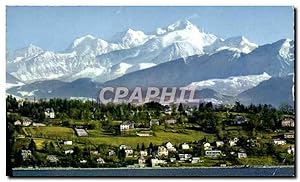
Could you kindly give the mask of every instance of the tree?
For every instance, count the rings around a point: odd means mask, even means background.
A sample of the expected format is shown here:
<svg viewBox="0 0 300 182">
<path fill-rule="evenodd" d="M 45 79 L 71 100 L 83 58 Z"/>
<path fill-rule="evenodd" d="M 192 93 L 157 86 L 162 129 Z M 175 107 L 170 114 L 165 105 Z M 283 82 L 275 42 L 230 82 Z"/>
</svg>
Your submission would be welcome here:
<svg viewBox="0 0 300 182">
<path fill-rule="evenodd" d="M 145 150 L 145 146 L 143 142 L 142 145 L 141 150 L 144 151 Z"/>
<path fill-rule="evenodd" d="M 28 147 L 29 150 L 34 151 L 36 150 L 36 145 L 33 139 L 31 139 L 31 141 Z"/>
</svg>

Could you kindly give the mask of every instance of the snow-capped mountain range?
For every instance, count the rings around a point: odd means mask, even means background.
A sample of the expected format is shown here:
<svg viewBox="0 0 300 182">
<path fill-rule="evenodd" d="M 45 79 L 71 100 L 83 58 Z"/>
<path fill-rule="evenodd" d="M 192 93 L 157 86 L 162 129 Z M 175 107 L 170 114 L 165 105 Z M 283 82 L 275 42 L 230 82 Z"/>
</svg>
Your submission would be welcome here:
<svg viewBox="0 0 300 182">
<path fill-rule="evenodd" d="M 187 20 L 181 20 L 164 28 L 158 28 L 153 35 L 148 35 L 140 31 L 136 31 L 131 29 L 118 33 L 108 41 L 88 35 L 75 39 L 66 50 L 59 52 L 48 51 L 34 45 L 29 45 L 28 47 L 12 52 L 8 53 L 7 68 L 8 73 L 20 80 L 27 83 L 39 80 L 44 80 L 55 79 L 71 81 L 81 78 L 91 78 L 97 81 L 104 82 L 121 76 L 127 73 L 144 69 L 169 61 L 194 55 L 212 54 L 218 51 L 226 49 L 236 50 L 237 52 L 248 53 L 258 46 L 243 37 L 235 37 L 224 40 L 212 34 L 201 31 L 197 27 Z"/>
<path fill-rule="evenodd" d="M 210 33 L 205 32 L 186 20 L 180 20 L 163 28 L 158 28 L 150 34 L 131 29 L 117 33 L 109 40 L 105 40 L 88 35 L 76 39 L 64 50 L 60 52 L 48 51 L 32 44 L 25 48 L 7 53 L 7 92 L 20 97 L 39 97 L 94 98 L 101 87 L 108 86 L 125 86 L 131 88 L 138 86 L 146 87 L 151 86 L 183 86 L 195 88 L 205 96 L 204 100 L 212 100 L 216 102 L 228 102 L 240 99 L 246 103 L 252 103 L 250 96 L 257 99 L 252 102 L 264 102 L 263 98 L 270 98 L 263 94 L 270 93 L 262 90 L 268 88 L 278 88 L 279 80 L 289 81 L 293 79 L 285 79 L 294 74 L 294 40 L 284 39 L 268 44 L 259 46 L 253 43 L 243 36 L 237 36 L 224 39 Z M 279 88 L 276 93 L 278 98 L 265 101 L 278 106 L 285 98 L 292 98 L 292 83 L 288 83 L 283 90 Z M 74 89 L 86 87 L 83 92 Z M 291 94 L 287 97 L 287 93 Z"/>
</svg>

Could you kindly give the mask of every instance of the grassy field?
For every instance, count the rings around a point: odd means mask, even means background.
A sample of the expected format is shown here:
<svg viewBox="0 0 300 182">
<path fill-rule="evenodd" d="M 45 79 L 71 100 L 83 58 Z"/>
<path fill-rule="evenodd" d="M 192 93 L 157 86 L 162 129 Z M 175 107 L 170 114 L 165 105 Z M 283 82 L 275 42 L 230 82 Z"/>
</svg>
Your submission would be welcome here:
<svg viewBox="0 0 300 182">
<path fill-rule="evenodd" d="M 52 138 L 50 137 L 68 140 L 71 139 L 82 139 L 89 141 L 93 144 L 97 145 L 102 144 L 107 144 L 117 146 L 124 144 L 134 147 L 139 143 L 140 144 L 144 143 L 147 147 L 151 142 L 156 145 L 160 144 L 165 143 L 169 141 L 174 144 L 178 144 L 186 142 L 190 142 L 200 140 L 206 137 L 209 141 L 213 141 L 215 139 L 215 135 L 208 134 L 201 131 L 187 130 L 183 133 L 179 133 L 167 132 L 160 130 L 155 132 L 155 136 L 148 137 L 130 136 L 114 136 L 106 134 L 99 130 L 92 130 L 88 131 L 90 136 L 88 137 L 77 137 L 74 132 L 72 128 L 60 127 L 41 127 L 37 128 L 33 127 L 29 127 L 27 130 L 32 134 L 30 135 L 40 138 Z"/>
<path fill-rule="evenodd" d="M 270 156 L 263 156 L 259 157 L 252 157 L 240 159 L 238 159 L 241 164 L 246 165 L 263 165 L 267 166 L 276 165 L 276 163 L 272 157 Z"/>
</svg>

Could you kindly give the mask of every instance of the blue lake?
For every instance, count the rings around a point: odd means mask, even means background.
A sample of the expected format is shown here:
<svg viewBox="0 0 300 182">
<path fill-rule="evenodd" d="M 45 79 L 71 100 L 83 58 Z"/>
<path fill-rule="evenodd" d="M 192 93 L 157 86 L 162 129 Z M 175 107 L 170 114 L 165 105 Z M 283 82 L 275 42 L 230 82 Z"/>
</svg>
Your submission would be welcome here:
<svg viewBox="0 0 300 182">
<path fill-rule="evenodd" d="M 213 176 L 294 176 L 295 172 L 293 167 L 284 167 L 280 168 L 160 168 L 130 169 L 76 169 L 40 169 L 36 170 L 32 169 L 13 169 L 13 176 L 86 176 L 90 177 L 95 176 L 153 176 Z"/>
</svg>

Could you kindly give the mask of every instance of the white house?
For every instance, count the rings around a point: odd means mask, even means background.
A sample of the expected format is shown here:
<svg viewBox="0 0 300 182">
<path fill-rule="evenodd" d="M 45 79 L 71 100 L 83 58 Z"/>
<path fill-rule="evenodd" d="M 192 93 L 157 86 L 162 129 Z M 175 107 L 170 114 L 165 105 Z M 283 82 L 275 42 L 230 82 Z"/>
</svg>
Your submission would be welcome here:
<svg viewBox="0 0 300 182">
<path fill-rule="evenodd" d="M 184 150 L 188 150 L 190 148 L 188 144 L 185 143 L 181 145 L 182 149 Z"/>
<path fill-rule="evenodd" d="M 166 147 L 168 151 L 176 151 L 176 149 L 171 142 L 168 142 L 165 144 L 165 148 Z"/>
<path fill-rule="evenodd" d="M 31 125 L 32 121 L 28 118 L 23 118 L 23 126 L 27 126 Z"/>
<path fill-rule="evenodd" d="M 165 145 L 167 149 L 172 148 L 173 148 L 173 144 L 171 142 L 167 142 Z"/>
<path fill-rule="evenodd" d="M 120 126 L 120 130 L 121 132 L 124 131 L 129 131 L 129 130 L 134 128 L 134 123 L 133 123 L 129 121 L 127 121 L 123 122 Z"/>
<path fill-rule="evenodd" d="M 190 159 L 191 157 L 192 159 L 192 155 L 190 154 L 178 154 L 178 158 L 179 156 L 180 160 L 185 161 Z"/>
<path fill-rule="evenodd" d="M 130 148 L 129 148 L 125 149 L 126 158 L 127 157 L 132 157 L 133 153 L 133 150 Z"/>
<path fill-rule="evenodd" d="M 54 108 L 46 108 L 45 112 L 45 116 L 51 119 L 54 119 L 55 117 L 55 113 L 53 109 Z"/>
<path fill-rule="evenodd" d="M 72 145 L 72 141 L 64 141 L 64 145 Z"/>
<path fill-rule="evenodd" d="M 33 122 L 32 125 L 32 126 L 37 127 L 42 127 L 47 126 L 45 124 L 41 123 L 37 123 Z"/>
<path fill-rule="evenodd" d="M 240 140 L 237 138 L 233 138 L 235 139 L 229 140 L 229 144 L 232 148 L 232 146 L 236 146 L 238 141 Z"/>
<path fill-rule="evenodd" d="M 211 146 L 210 143 L 204 143 L 203 146 L 204 146 L 204 150 L 211 150 Z"/>
<path fill-rule="evenodd" d="M 216 141 L 216 146 L 218 147 L 222 147 L 224 144 L 224 142 L 222 141 Z"/>
<path fill-rule="evenodd" d="M 205 155 L 208 157 L 215 157 L 220 156 L 222 152 L 219 150 L 207 150 L 206 152 L 205 150 Z"/>
<path fill-rule="evenodd" d="M 176 160 L 176 158 L 171 158 L 169 159 L 171 163 L 175 162 Z"/>
<path fill-rule="evenodd" d="M 195 164 L 193 163 L 199 163 L 200 161 L 200 157 L 192 157 L 191 162 L 191 163 Z"/>
<path fill-rule="evenodd" d="M 244 152 L 239 152 L 238 154 L 238 158 L 247 158 L 247 154 Z"/>
<path fill-rule="evenodd" d="M 282 128 L 283 127 L 294 127 L 295 125 L 294 119 L 292 118 L 285 118 L 285 119 L 281 121 Z"/>
<path fill-rule="evenodd" d="M 65 150 L 65 154 L 71 154 L 75 152 L 71 149 L 69 150 Z"/>
<path fill-rule="evenodd" d="M 120 151 L 122 149 L 126 149 L 127 147 L 127 146 L 123 144 L 119 146 Z"/>
<path fill-rule="evenodd" d="M 148 156 L 148 152 L 146 150 L 144 151 L 140 151 L 140 156 Z"/>
<path fill-rule="evenodd" d="M 22 125 L 21 121 L 19 120 L 18 120 L 14 122 L 14 125 L 17 126 Z"/>
<path fill-rule="evenodd" d="M 115 155 L 115 151 L 114 150 L 110 150 L 108 153 L 109 156 L 111 156 Z"/>
<path fill-rule="evenodd" d="M 284 133 L 284 138 L 287 139 L 294 139 L 294 132 L 287 132 L 289 133 Z"/>
<path fill-rule="evenodd" d="M 166 164 L 166 161 L 165 160 L 161 160 L 155 158 L 151 159 L 152 168 L 153 167 L 154 167 L 158 165 L 159 164 Z"/>
<path fill-rule="evenodd" d="M 144 167 L 145 165 L 146 160 L 145 160 L 143 156 L 140 156 L 139 160 L 138 158 L 138 163 L 140 167 Z"/>
<path fill-rule="evenodd" d="M 83 164 L 87 163 L 87 160 L 83 160 L 85 159 L 78 161 Z"/>
<path fill-rule="evenodd" d="M 295 149 L 293 144 L 292 146 L 290 146 L 287 150 L 288 155 L 289 154 L 293 154 L 294 156 L 295 152 Z"/>
<path fill-rule="evenodd" d="M 274 139 L 273 142 L 275 145 L 285 145 L 286 144 L 286 140 L 276 139 Z"/>
<path fill-rule="evenodd" d="M 96 158 L 98 159 L 96 160 L 98 164 L 105 164 L 105 162 L 103 158 L 99 157 L 100 158 Z"/>
<path fill-rule="evenodd" d="M 168 156 L 168 152 L 167 148 L 166 148 L 163 146 L 159 146 L 158 149 L 158 156 Z"/>
</svg>

